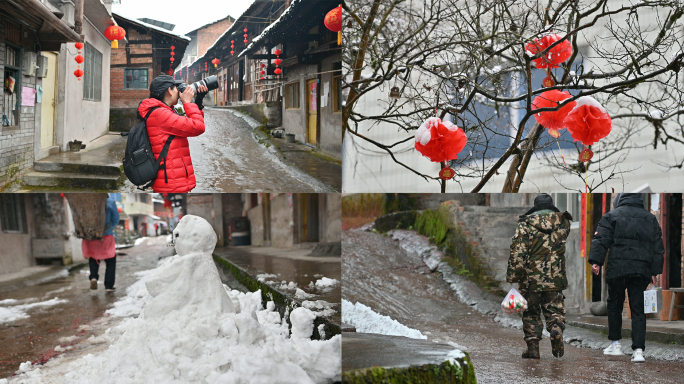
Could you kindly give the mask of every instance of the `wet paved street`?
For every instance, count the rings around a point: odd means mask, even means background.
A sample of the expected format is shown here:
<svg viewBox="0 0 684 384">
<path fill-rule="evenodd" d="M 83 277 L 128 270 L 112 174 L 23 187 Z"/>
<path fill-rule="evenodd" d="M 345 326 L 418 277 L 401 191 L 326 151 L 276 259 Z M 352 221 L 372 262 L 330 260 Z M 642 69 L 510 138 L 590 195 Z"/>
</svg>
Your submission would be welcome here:
<svg viewBox="0 0 684 384">
<path fill-rule="evenodd" d="M 228 110 L 207 108 L 205 112 L 206 133 L 194 138 L 189 138 L 190 150 L 198 186 L 191 192 L 334 192 L 331 188 L 291 165 L 285 163 L 263 144 L 258 143 L 254 137 L 253 128 L 245 121 Z"/>
<path fill-rule="evenodd" d="M 339 311 L 341 304 L 341 289 L 340 284 L 325 290 L 312 289 L 308 287 L 311 282 L 315 282 L 320 278 L 325 277 L 341 281 L 341 264 L 339 256 L 306 256 L 312 249 L 281 249 L 266 247 L 246 246 L 216 248 L 214 253 L 249 272 L 253 277 L 264 273 L 278 275 L 268 280 L 282 282 L 293 282 L 306 293 L 315 295 L 307 300 L 323 300 L 333 304 L 333 308 L 338 312 L 329 318 L 339 324 L 341 320 L 341 315 Z M 295 292 L 285 290 L 282 292 L 291 295 Z"/>
<path fill-rule="evenodd" d="M 525 346 L 521 330 L 504 327 L 460 301 L 440 275 L 431 273 L 419 257 L 410 255 L 388 237 L 359 230 L 343 231 L 342 240 L 343 253 L 342 262 L 342 297 L 353 302 L 359 301 L 381 314 L 389 316 L 407 326 L 421 331 L 431 341 L 438 343 L 452 342 L 462 346 L 469 352 L 475 366 L 478 382 L 485 383 L 681 383 L 682 363 L 656 360 L 648 358 L 645 364 L 630 363 L 630 356 L 605 357 L 600 350 L 576 347 L 566 344 L 565 355 L 562 359 L 552 358 L 549 338 L 544 338 L 540 344 L 541 360 L 521 359 L 520 354 Z M 353 359 L 343 350 L 342 370 L 354 368 Z"/>
<path fill-rule="evenodd" d="M 11 281 L 0 284 L 0 301 L 11 299 L 18 300 L 17 304 L 43 301 L 57 297 L 68 302 L 46 307 L 29 309 L 27 314 L 31 317 L 0 324 L 0 378 L 8 377 L 14 373 L 23 361 L 44 362 L 60 353 L 55 351 L 56 346 L 73 345 L 95 334 L 94 329 L 88 325 L 103 317 L 105 311 L 111 307 L 115 301 L 126 295 L 126 288 L 139 279 L 134 273 L 156 267 L 159 257 L 172 255 L 175 248 L 166 246 L 166 235 L 147 239 L 140 245 L 118 251 L 116 271 L 116 292 L 105 294 L 103 284 L 105 264 L 100 265 L 98 290 L 94 291 L 89 290 L 88 267 L 77 269 L 69 273 L 67 267 L 57 268 L 39 275 L 34 275 L 20 281 Z"/>
</svg>

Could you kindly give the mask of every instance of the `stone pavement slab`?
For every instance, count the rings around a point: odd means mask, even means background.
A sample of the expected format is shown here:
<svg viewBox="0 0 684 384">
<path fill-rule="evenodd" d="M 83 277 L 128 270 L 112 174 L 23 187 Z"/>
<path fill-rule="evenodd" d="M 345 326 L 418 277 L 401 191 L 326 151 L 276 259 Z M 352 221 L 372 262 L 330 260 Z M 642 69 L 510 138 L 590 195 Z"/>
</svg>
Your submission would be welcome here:
<svg viewBox="0 0 684 384">
<path fill-rule="evenodd" d="M 669 344 L 673 343 L 675 344 L 684 345 L 684 321 L 680 320 L 676 321 L 664 321 L 654 318 L 647 318 L 646 340 Z M 594 316 L 590 314 L 571 314 L 566 316 L 566 324 L 584 328 L 608 333 L 608 316 Z M 622 328 L 622 334 L 624 338 L 631 338 L 631 319 L 623 315 Z"/>
</svg>

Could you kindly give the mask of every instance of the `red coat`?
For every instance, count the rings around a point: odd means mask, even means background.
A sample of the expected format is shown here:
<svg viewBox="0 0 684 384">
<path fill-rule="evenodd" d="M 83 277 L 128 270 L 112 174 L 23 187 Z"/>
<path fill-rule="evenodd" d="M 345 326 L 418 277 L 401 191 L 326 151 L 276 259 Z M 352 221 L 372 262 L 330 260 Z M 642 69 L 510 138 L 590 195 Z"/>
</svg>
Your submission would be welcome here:
<svg viewBox="0 0 684 384">
<path fill-rule="evenodd" d="M 169 183 L 165 183 L 164 170 L 160 169 L 157 178 L 152 187 L 155 192 L 162 193 L 183 193 L 191 191 L 196 185 L 196 181 L 187 138 L 201 135 L 205 131 L 204 114 L 194 103 L 187 103 L 183 105 L 187 118 L 174 113 L 173 109 L 157 99 L 150 98 L 142 101 L 138 110 L 143 119 L 152 107 L 160 107 L 152 112 L 147 121 L 146 125 L 149 138 L 155 158 L 159 156 L 169 136 L 175 135 L 168 152 L 166 172 Z"/>
</svg>

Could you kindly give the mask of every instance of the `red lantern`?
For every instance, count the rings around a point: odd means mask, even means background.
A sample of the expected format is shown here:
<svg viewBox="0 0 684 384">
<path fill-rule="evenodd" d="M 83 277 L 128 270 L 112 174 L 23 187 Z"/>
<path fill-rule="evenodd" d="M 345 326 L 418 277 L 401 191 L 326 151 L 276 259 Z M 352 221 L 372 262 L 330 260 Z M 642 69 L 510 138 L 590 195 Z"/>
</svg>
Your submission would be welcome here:
<svg viewBox="0 0 684 384">
<path fill-rule="evenodd" d="M 111 40 L 111 49 L 118 49 L 118 40 L 123 40 L 126 34 L 124 29 L 116 25 L 108 27 L 105 31 L 105 37 L 109 40 Z"/>
<path fill-rule="evenodd" d="M 579 159 L 582 162 L 588 162 L 593 156 L 593 151 L 592 151 L 589 149 L 584 149 L 584 150 L 580 152 Z"/>
<path fill-rule="evenodd" d="M 247 38 L 248 36 L 248 34 L 244 34 L 243 37 Z"/>
<path fill-rule="evenodd" d="M 274 71 L 274 72 L 276 75 L 280 75 L 282 72 L 283 71 L 279 68 L 276 68 Z"/>
<path fill-rule="evenodd" d="M 274 60 L 274 64 L 279 65 L 282 63 L 282 60 L 278 58 L 279 59 L 276 59 Z"/>
<path fill-rule="evenodd" d="M 532 61 L 535 63 L 536 68 L 555 68 L 568 59 L 572 54 L 572 47 L 568 39 L 567 39 L 548 51 L 546 55 Z M 525 46 L 526 49 L 530 54 L 535 55 L 539 52 L 543 51 L 557 41 L 560 40 L 563 36 L 559 34 L 547 34 L 540 39 L 536 39 Z"/>
<path fill-rule="evenodd" d="M 415 138 L 415 148 L 424 156 L 434 162 L 446 162 L 457 158 L 458 153 L 465 147 L 467 140 L 465 133 L 455 125 L 447 121 L 444 122 L 440 119 L 436 117 L 431 117 L 422 124 L 416 133 Z"/>
<path fill-rule="evenodd" d="M 342 8 L 343 7 L 339 6 L 328 12 L 324 19 L 324 23 L 326 27 L 333 32 L 340 32 L 342 29 Z"/>
<path fill-rule="evenodd" d="M 234 44 L 234 40 L 231 40 L 231 44 Z"/>
<path fill-rule="evenodd" d="M 608 135 L 612 129 L 612 120 L 604 108 L 594 99 L 588 96 L 584 96 L 577 99 L 577 104 L 568 114 L 564 121 L 564 123 L 574 140 L 578 141 L 587 146 L 592 145 Z"/>
<path fill-rule="evenodd" d="M 265 77 L 260 77 L 260 80 L 265 80 Z"/>
<path fill-rule="evenodd" d="M 208 64 L 209 63 L 205 62 L 205 71 L 208 71 Z"/>
<path fill-rule="evenodd" d="M 265 71 L 263 70 L 261 70 L 260 73 L 261 75 L 265 75 Z"/>
<path fill-rule="evenodd" d="M 170 58 L 170 62 L 172 62 L 172 63 L 176 60 L 173 58 L 174 57 Z"/>
<path fill-rule="evenodd" d="M 171 56 L 175 56 L 175 52 L 171 52 L 170 54 Z"/>
<path fill-rule="evenodd" d="M 280 49 L 276 49 L 274 52 L 275 55 L 278 56 L 282 54 L 282 51 Z"/>
<path fill-rule="evenodd" d="M 79 78 L 79 82 L 80 80 L 80 76 L 81 78 L 84 74 L 84 71 L 80 69 L 76 69 L 78 70 L 74 71 L 74 75 Z"/>
<path fill-rule="evenodd" d="M 248 40 L 246 39 L 244 39 L 244 43 L 247 44 Z"/>
<path fill-rule="evenodd" d="M 550 131 L 556 131 L 565 128 L 564 120 L 570 111 L 575 107 L 577 103 L 575 100 L 561 107 L 558 111 L 550 111 L 535 113 L 534 116 L 535 120 Z M 543 93 L 535 98 L 532 103 L 533 109 L 548 108 L 554 108 L 556 107 L 565 100 L 570 98 L 573 96 L 568 92 L 563 92 L 556 90 L 551 90 Z"/>
<path fill-rule="evenodd" d="M 230 51 L 231 55 L 234 55 L 234 51 Z"/>
<path fill-rule="evenodd" d="M 244 29 L 245 34 L 248 30 L 247 28 L 244 28 Z"/>
<path fill-rule="evenodd" d="M 263 63 L 261 63 L 260 66 L 261 68 L 265 68 L 266 65 Z"/>
<path fill-rule="evenodd" d="M 171 76 L 173 74 L 173 70 L 169 69 L 166 73 L 167 75 Z"/>
<path fill-rule="evenodd" d="M 440 171 L 439 176 L 444 180 L 448 180 L 454 177 L 455 176 L 455 172 L 452 168 L 448 167 L 445 167 Z"/>
<path fill-rule="evenodd" d="M 79 50 L 83 48 L 84 44 L 80 42 L 76 42 L 78 43 L 75 43 L 75 47 Z"/>
<path fill-rule="evenodd" d="M 84 57 L 80 55 L 78 55 L 75 57 L 75 61 L 79 64 L 83 63 L 84 59 Z"/>
<path fill-rule="evenodd" d="M 176 47 L 172 45 L 171 48 L 171 50 L 174 50 L 175 48 Z"/>
</svg>

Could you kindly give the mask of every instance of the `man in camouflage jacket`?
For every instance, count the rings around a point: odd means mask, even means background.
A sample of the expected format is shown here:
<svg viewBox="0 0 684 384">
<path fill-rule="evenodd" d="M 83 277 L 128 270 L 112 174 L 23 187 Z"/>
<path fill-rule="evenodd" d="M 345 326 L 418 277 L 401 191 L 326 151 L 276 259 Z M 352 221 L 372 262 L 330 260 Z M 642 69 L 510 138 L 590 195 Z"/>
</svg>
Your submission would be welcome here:
<svg viewBox="0 0 684 384">
<path fill-rule="evenodd" d="M 522 354 L 522 358 L 539 358 L 539 341 L 541 340 L 543 325 L 540 312 L 543 312 L 546 320 L 546 326 L 551 336 L 552 352 L 555 357 L 561 357 L 564 352 L 562 333 L 565 327 L 565 311 L 563 290 L 567 288 L 567 282 L 565 260 L 565 247 L 572 219 L 571 215 L 567 212 L 562 213 L 554 206 L 552 197 L 543 193 L 535 198 L 534 207 L 525 214 L 521 216 L 512 241 L 506 279 L 509 283 L 518 283 L 520 292 L 528 303 L 528 309 L 523 312 L 523 330 L 528 349 Z"/>
</svg>

